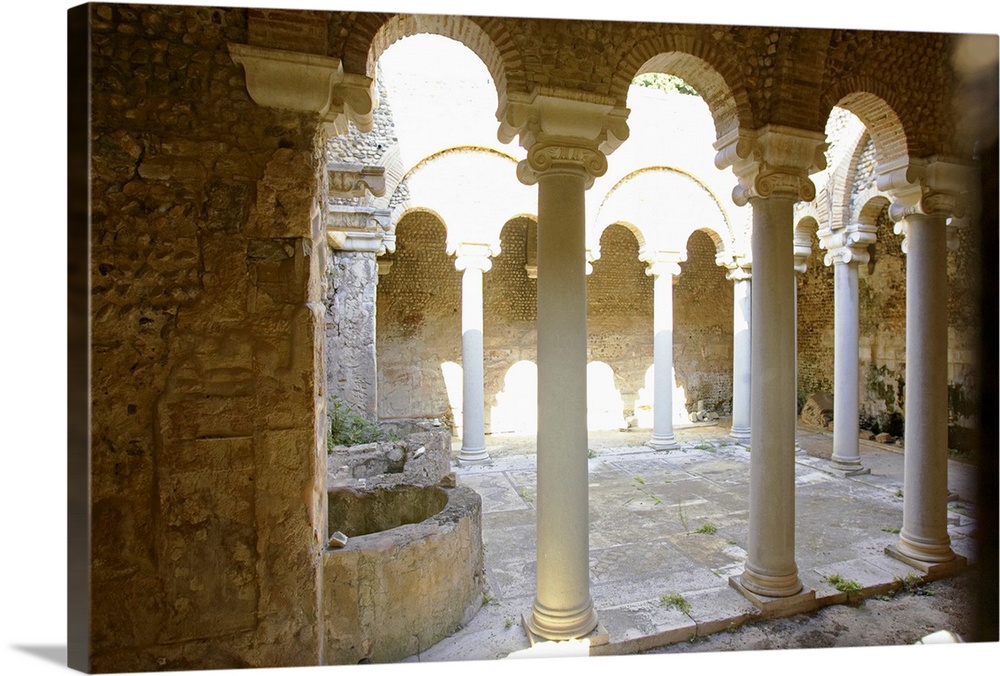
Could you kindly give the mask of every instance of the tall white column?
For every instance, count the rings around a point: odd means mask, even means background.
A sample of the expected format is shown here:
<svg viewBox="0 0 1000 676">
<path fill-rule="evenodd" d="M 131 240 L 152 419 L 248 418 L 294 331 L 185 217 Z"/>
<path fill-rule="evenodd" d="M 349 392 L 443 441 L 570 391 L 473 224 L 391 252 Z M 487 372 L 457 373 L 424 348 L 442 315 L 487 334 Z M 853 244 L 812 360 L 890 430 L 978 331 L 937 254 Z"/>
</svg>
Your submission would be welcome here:
<svg viewBox="0 0 1000 676">
<path fill-rule="evenodd" d="M 948 221 L 949 216 L 964 217 L 970 174 L 967 168 L 942 162 L 919 163 L 911 160 L 910 164 L 882 174 L 878 180 L 879 189 L 892 189 L 894 199 L 889 215 L 897 221 L 896 232 L 904 235 L 903 250 L 906 254 L 906 349 L 904 493 L 903 523 L 898 540 L 887 552 L 914 565 L 926 567 L 965 560 L 953 553 L 947 529 L 948 472 L 947 439 L 948 408 L 947 399 L 947 248 L 957 248 L 957 237 Z"/>
<path fill-rule="evenodd" d="M 653 412 L 654 422 L 653 434 L 647 445 L 657 450 L 672 450 L 680 448 L 674 437 L 672 420 L 674 379 L 673 372 L 673 289 L 674 279 L 680 272 L 679 263 L 687 258 L 685 252 L 657 252 L 647 268 L 647 274 L 654 278 L 654 392 Z"/>
<path fill-rule="evenodd" d="M 483 273 L 491 269 L 492 264 L 488 254 L 489 245 L 460 244 L 457 251 L 456 268 L 463 272 L 462 283 L 462 358 L 463 380 L 462 441 L 459 457 L 460 464 L 474 464 L 486 462 L 490 459 L 485 446 L 483 340 Z"/>
<path fill-rule="evenodd" d="M 795 561 L 795 469 L 794 454 L 796 418 L 793 240 L 793 203 L 814 198 L 816 191 L 806 174 L 825 166 L 823 134 L 780 127 L 767 127 L 718 141 L 716 166 L 732 165 L 740 183 L 733 193 L 736 204 L 752 204 L 753 227 L 751 241 L 753 268 L 751 332 L 751 426 L 750 493 L 747 558 L 743 573 L 730 583 L 760 606 L 771 603 L 795 604 L 814 597 L 814 591 L 804 592 Z"/>
<path fill-rule="evenodd" d="M 897 546 L 901 553 L 922 561 L 947 561 L 954 558 L 947 529 L 947 308 L 946 230 L 944 217 L 913 214 L 906 219 L 907 237 L 906 351 L 904 493 L 903 525 Z"/>
<path fill-rule="evenodd" d="M 589 514 L 587 442 L 585 190 L 608 169 L 605 154 L 627 137 L 626 110 L 535 94 L 530 102 L 510 101 L 501 112 L 500 140 L 508 140 L 517 134 L 528 153 L 518 167 L 518 179 L 527 184 L 538 183 L 537 361 L 538 393 L 536 535 L 537 558 L 535 599 L 524 623 L 530 639 L 566 640 L 586 636 L 599 625 L 589 588 Z"/>
<path fill-rule="evenodd" d="M 871 470 L 863 467 L 860 454 L 859 433 L 859 266 L 869 261 L 867 248 L 876 238 L 876 228 L 872 225 L 857 223 L 836 229 L 821 229 L 819 233 L 821 244 L 827 251 L 824 262 L 834 267 L 834 404 L 832 468 L 850 475 L 867 473 Z"/>
<path fill-rule="evenodd" d="M 733 393 L 731 437 L 740 444 L 749 445 L 751 436 L 751 312 L 751 276 L 748 267 L 735 266 L 727 272 L 727 278 L 733 281 L 734 296 L 733 317 Z"/>
</svg>

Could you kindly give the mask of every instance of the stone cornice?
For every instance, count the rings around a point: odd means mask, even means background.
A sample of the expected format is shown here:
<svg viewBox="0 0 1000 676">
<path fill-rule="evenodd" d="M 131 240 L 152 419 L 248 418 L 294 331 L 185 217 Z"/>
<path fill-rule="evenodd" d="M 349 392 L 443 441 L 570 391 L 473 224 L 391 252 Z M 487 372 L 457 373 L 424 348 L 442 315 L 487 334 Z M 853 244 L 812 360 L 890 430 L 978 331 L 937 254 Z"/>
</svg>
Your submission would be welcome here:
<svg viewBox="0 0 1000 676">
<path fill-rule="evenodd" d="M 799 201 L 810 201 L 815 198 L 816 188 L 807 175 L 826 168 L 824 153 L 827 146 L 824 134 L 787 127 L 769 125 L 754 131 L 737 130 L 718 140 L 714 145 L 717 152 L 715 163 L 718 168 L 732 167 L 739 182 L 733 191 L 732 198 L 737 205 L 744 206 L 752 198 L 789 197 Z"/>
<path fill-rule="evenodd" d="M 530 96 L 506 98 L 498 111 L 499 127 L 498 138 L 505 143 L 518 136 L 520 145 L 528 151 L 527 159 L 518 164 L 517 174 L 520 181 L 529 185 L 537 182 L 538 175 L 557 167 L 574 167 L 586 171 L 588 186 L 607 171 L 606 155 L 618 147 L 629 135 L 627 123 L 628 110 L 606 103 L 596 103 L 559 96 L 554 93 L 540 93 L 536 90 Z"/>
<path fill-rule="evenodd" d="M 861 223 L 853 223 L 845 227 L 836 229 L 828 228 L 822 228 L 817 232 L 821 248 L 827 251 L 824 257 L 824 265 L 829 266 L 836 263 L 853 264 L 863 264 L 869 261 L 868 247 L 876 241 L 877 226 Z"/>
<path fill-rule="evenodd" d="M 244 67 L 247 91 L 259 106 L 320 114 L 331 133 L 340 134 L 347 132 L 349 120 L 361 131 L 371 131 L 373 119 L 373 82 L 369 77 L 344 72 L 341 60 L 337 58 L 234 43 L 228 43 L 230 56 L 235 63 Z"/>
<path fill-rule="evenodd" d="M 377 197 L 384 196 L 386 187 L 385 182 L 385 167 L 364 165 L 357 163 L 340 163 L 332 162 L 327 164 L 327 168 L 330 192 L 330 196 L 336 198 L 363 197 L 367 192 Z"/>
<path fill-rule="evenodd" d="M 391 211 L 384 209 L 377 209 L 370 207 L 359 207 L 344 205 L 331 205 L 328 212 L 327 223 L 327 240 L 332 250 L 370 252 L 379 255 L 395 251 L 395 235 L 391 230 Z"/>
</svg>

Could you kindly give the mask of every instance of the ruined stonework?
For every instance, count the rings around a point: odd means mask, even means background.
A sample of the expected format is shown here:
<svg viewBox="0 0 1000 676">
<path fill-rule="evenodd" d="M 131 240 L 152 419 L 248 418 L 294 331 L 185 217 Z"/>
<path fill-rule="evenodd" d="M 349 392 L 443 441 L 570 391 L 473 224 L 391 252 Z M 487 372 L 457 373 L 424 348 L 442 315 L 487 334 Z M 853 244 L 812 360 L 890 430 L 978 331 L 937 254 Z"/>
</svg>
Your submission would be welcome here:
<svg viewBox="0 0 1000 676">
<path fill-rule="evenodd" d="M 324 494 L 316 478 L 325 474 L 325 455 L 318 453 L 322 436 L 322 306 L 319 302 L 324 262 L 317 176 L 323 160 L 315 118 L 259 108 L 249 99 L 243 74 L 228 55 L 227 42 L 247 42 L 246 13 L 238 9 L 92 5 L 92 30 L 92 431 L 91 669 L 113 671 L 316 664 L 319 653 L 316 562 L 325 525 Z"/>
<path fill-rule="evenodd" d="M 378 420 L 377 399 L 377 376 L 375 342 L 375 303 L 378 278 L 377 263 L 374 253 L 333 250 L 329 253 L 328 274 L 329 286 L 326 299 L 326 365 L 327 391 L 332 396 L 337 396 L 355 412 L 372 422 Z"/>
</svg>

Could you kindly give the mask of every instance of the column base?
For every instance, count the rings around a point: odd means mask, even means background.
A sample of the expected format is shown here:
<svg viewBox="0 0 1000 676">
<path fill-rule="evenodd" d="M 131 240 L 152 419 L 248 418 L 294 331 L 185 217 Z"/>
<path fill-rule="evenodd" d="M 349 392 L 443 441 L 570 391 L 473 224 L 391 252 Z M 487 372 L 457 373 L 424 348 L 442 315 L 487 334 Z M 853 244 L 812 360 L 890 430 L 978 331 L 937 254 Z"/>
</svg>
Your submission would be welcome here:
<svg viewBox="0 0 1000 676">
<path fill-rule="evenodd" d="M 531 611 L 522 616 L 522 624 L 529 639 L 532 643 L 546 640 L 551 641 L 582 639 L 595 632 L 599 625 L 598 618 L 592 602 L 582 610 L 558 611 L 542 608 L 536 600 Z"/>
<path fill-rule="evenodd" d="M 729 436 L 738 444 L 744 446 L 750 446 L 751 432 L 750 428 L 740 429 L 733 428 L 731 431 Z"/>
<path fill-rule="evenodd" d="M 483 464 L 491 461 L 491 458 L 486 450 L 484 445 L 484 447 L 477 449 L 470 449 L 462 448 L 459 454 L 458 462 L 463 465 Z"/>
<path fill-rule="evenodd" d="M 597 646 L 609 644 L 609 633 L 602 623 L 598 621 L 594 629 L 584 635 L 574 639 L 561 639 L 562 640 L 585 640 L 589 641 L 589 646 Z M 539 644 L 554 641 L 559 639 L 550 639 L 535 633 L 531 625 L 532 615 L 528 613 L 522 614 L 522 626 L 529 641 L 529 646 L 534 647 Z"/>
<path fill-rule="evenodd" d="M 835 458 L 832 458 L 828 466 L 829 470 L 841 476 L 847 477 L 861 475 L 866 475 L 871 473 L 871 469 L 863 466 L 860 461 L 855 462 L 847 461 L 842 461 Z"/>
<path fill-rule="evenodd" d="M 650 440 L 646 442 L 646 446 L 653 448 L 655 450 L 677 450 L 681 448 L 673 436 L 661 437 L 654 435 Z"/>
<path fill-rule="evenodd" d="M 741 580 L 741 574 L 729 577 L 729 585 L 740 593 L 758 609 L 764 618 L 779 618 L 811 611 L 819 607 L 814 590 L 808 590 L 800 588 L 798 592 L 788 596 L 778 597 L 765 596 L 754 592 L 744 586 Z"/>
<path fill-rule="evenodd" d="M 930 579 L 937 579 L 953 575 L 965 569 L 968 565 L 967 559 L 960 555 L 954 555 L 951 560 L 940 562 L 930 562 L 914 558 L 901 551 L 897 543 L 885 547 L 884 553 L 889 556 L 905 563 L 921 571 Z"/>
</svg>

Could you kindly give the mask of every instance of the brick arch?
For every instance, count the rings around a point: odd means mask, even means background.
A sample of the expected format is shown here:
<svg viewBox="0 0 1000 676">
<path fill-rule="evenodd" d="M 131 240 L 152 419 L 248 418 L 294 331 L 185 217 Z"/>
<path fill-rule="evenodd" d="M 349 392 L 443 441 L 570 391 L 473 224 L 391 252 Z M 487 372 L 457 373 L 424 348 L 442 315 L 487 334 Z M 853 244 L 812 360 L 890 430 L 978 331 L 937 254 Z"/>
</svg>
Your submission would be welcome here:
<svg viewBox="0 0 1000 676">
<path fill-rule="evenodd" d="M 899 115 L 895 111 L 895 95 L 885 84 L 867 77 L 851 77 L 840 81 L 821 98 L 821 109 L 828 117 L 833 107 L 844 108 L 858 117 L 865 125 L 875 144 L 878 168 L 905 163 L 909 158 L 914 146 Z"/>
<path fill-rule="evenodd" d="M 866 126 L 866 130 L 860 134 L 858 138 L 850 140 L 854 146 L 843 167 L 838 167 L 831 181 L 833 189 L 831 197 L 830 222 L 832 227 L 840 227 L 848 224 L 847 221 L 852 217 L 851 210 L 852 191 L 858 173 L 857 166 L 860 159 L 865 150 L 871 135 Z"/>
<path fill-rule="evenodd" d="M 366 75 L 373 77 L 376 62 L 389 46 L 402 38 L 419 34 L 433 34 L 452 39 L 468 47 L 485 65 L 492 78 L 498 94 L 498 99 L 510 89 L 526 89 L 521 58 L 507 29 L 499 20 L 491 18 L 442 15 L 426 15 L 399 14 L 391 16 L 379 15 L 379 24 L 375 31 L 365 32 L 366 38 L 357 42 L 366 44 L 364 65 L 345 59 L 345 68 L 361 66 Z"/>
<path fill-rule="evenodd" d="M 750 129 L 754 127 L 750 100 L 737 65 L 730 57 L 712 44 L 694 36 L 683 34 L 671 34 L 636 43 L 620 62 L 614 72 L 610 93 L 616 100 L 625 101 L 631 81 L 638 75 L 653 72 L 662 72 L 680 77 L 698 92 L 711 111 L 718 139 L 740 127 Z"/>
<path fill-rule="evenodd" d="M 859 207 L 850 217 L 853 222 L 862 223 L 868 225 L 878 225 L 878 220 L 883 211 L 889 207 L 890 201 L 888 197 L 873 188 L 861 195 L 858 201 Z"/>
<path fill-rule="evenodd" d="M 598 243 L 598 248 L 593 251 L 595 259 L 600 258 L 600 243 L 608 229 L 614 226 L 620 226 L 626 229 L 632 234 L 636 241 L 640 252 L 642 251 L 646 244 L 646 240 L 640 227 L 628 220 L 618 220 L 605 224 L 596 235 Z"/>
</svg>

